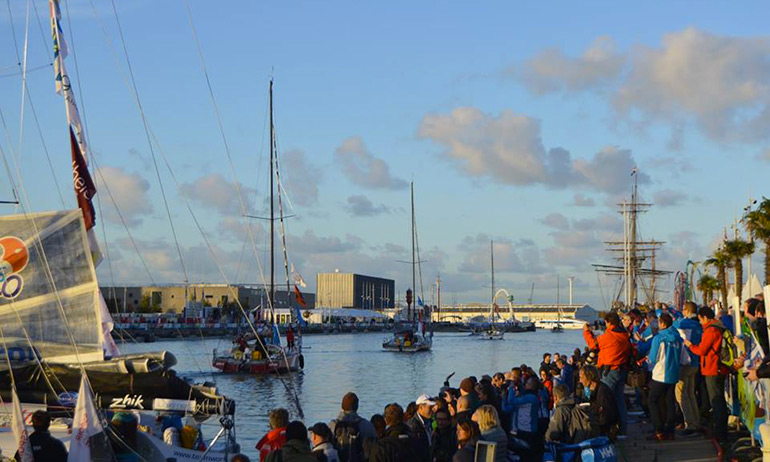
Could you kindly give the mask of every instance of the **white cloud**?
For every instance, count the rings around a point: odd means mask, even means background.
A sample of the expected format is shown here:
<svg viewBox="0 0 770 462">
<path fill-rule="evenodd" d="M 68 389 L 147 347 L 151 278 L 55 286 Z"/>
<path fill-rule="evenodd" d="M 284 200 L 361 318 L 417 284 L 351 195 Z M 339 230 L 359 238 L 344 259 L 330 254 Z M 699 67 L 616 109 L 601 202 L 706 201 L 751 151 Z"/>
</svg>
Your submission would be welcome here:
<svg viewBox="0 0 770 462">
<path fill-rule="evenodd" d="M 235 184 L 228 181 L 219 173 L 213 173 L 198 178 L 190 183 L 183 183 L 180 187 L 180 194 L 185 197 L 205 207 L 219 211 L 220 213 L 235 214 L 241 214 L 242 211 Z M 250 202 L 249 198 L 253 197 L 254 193 L 253 189 L 245 187 L 241 184 L 240 191 L 244 198 L 244 203 L 247 209 L 250 210 Z"/>
<path fill-rule="evenodd" d="M 149 182 L 137 173 L 133 173 L 117 167 L 102 166 L 96 176 L 97 191 L 101 191 L 104 217 L 106 221 L 121 224 L 120 217 L 112 201 L 114 199 L 120 212 L 125 220 L 127 225 L 134 226 L 141 224 L 145 216 L 153 213 L 153 207 L 148 195 L 150 186 Z"/>
<path fill-rule="evenodd" d="M 337 149 L 334 158 L 341 166 L 346 177 L 355 184 L 368 189 L 388 189 L 392 190 L 403 189 L 409 185 L 406 181 L 392 176 L 389 165 L 383 160 L 374 156 L 368 149 L 361 138 L 357 136 L 346 139 Z"/>
<path fill-rule="evenodd" d="M 354 195 L 347 198 L 346 210 L 351 214 L 349 215 L 357 217 L 369 216 L 373 216 L 385 213 L 388 214 L 392 212 L 392 209 L 384 204 L 374 205 L 366 196 L 360 195 Z"/>
<path fill-rule="evenodd" d="M 458 249 L 463 255 L 463 259 L 457 270 L 464 273 L 480 273 L 491 274 L 491 250 L 490 243 L 494 238 L 495 271 L 503 273 L 507 272 L 522 273 L 537 273 L 545 271 L 540 261 L 540 252 L 534 241 L 527 239 L 521 239 L 515 242 L 507 238 L 493 237 L 484 233 L 480 233 L 475 236 L 466 236 L 459 245 Z"/>
<path fill-rule="evenodd" d="M 630 150 L 609 146 L 587 159 L 572 159 L 568 150 L 561 148 L 554 148 L 547 151 L 542 142 L 539 120 L 506 109 L 497 116 L 486 114 L 474 107 L 460 107 L 447 114 L 431 114 L 424 116 L 417 135 L 445 147 L 442 154 L 471 176 L 476 177 L 487 177 L 504 184 L 521 185 L 543 184 L 553 188 L 588 188 L 610 193 L 622 191 L 627 188 L 629 175 L 636 164 Z M 640 173 L 639 180 L 643 183 L 649 179 L 646 175 Z"/>
<path fill-rule="evenodd" d="M 317 203 L 319 194 L 319 183 L 323 178 L 323 174 L 320 167 L 311 163 L 303 151 L 299 150 L 291 150 L 286 152 L 282 153 L 281 160 L 282 164 L 281 172 L 285 178 L 286 193 L 293 203 L 302 206 L 309 206 Z"/>
<path fill-rule="evenodd" d="M 574 194 L 572 203 L 570 205 L 578 207 L 591 207 L 595 205 L 594 199 L 586 196 L 580 193 Z"/>
<path fill-rule="evenodd" d="M 659 118 L 670 121 L 692 120 L 708 138 L 724 141 L 755 141 L 769 137 L 767 128 L 770 117 L 770 63 L 770 42 L 769 38 L 735 37 L 715 35 L 691 27 L 681 31 L 665 35 L 660 48 L 638 46 L 631 55 L 631 72 L 614 97 L 614 105 L 621 114 L 632 117 L 635 111 L 642 117 Z"/>
<path fill-rule="evenodd" d="M 603 36 L 597 38 L 585 52 L 580 57 L 574 58 L 568 57 L 560 49 L 549 49 L 524 62 L 520 69 L 509 71 L 520 79 L 531 92 L 542 94 L 560 91 L 581 91 L 601 87 L 610 83 L 617 77 L 622 70 L 626 59 L 624 55 L 615 51 L 615 45 L 611 37 Z"/>
<path fill-rule="evenodd" d="M 656 205 L 663 207 L 676 206 L 680 205 L 690 197 L 686 193 L 668 188 L 654 192 L 653 195 L 653 200 Z"/>
<path fill-rule="evenodd" d="M 567 218 L 563 215 L 559 213 L 551 213 L 540 221 L 547 226 L 557 229 L 565 229 L 569 228 L 569 223 Z"/>
</svg>

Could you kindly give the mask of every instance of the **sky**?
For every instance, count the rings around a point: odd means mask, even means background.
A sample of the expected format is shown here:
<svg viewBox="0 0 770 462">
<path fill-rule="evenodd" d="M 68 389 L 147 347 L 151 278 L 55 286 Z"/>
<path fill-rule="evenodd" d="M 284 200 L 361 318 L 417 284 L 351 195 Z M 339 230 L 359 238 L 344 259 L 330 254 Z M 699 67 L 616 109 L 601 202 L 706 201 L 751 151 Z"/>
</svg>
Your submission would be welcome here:
<svg viewBox="0 0 770 462">
<path fill-rule="evenodd" d="M 443 303 L 490 301 L 490 240 L 495 242 L 496 287 L 505 288 L 520 302 L 540 303 L 555 303 L 560 280 L 562 302 L 566 302 L 566 278 L 575 277 L 575 301 L 605 310 L 618 282 L 596 274 L 591 264 L 612 262 L 602 242 L 623 239 L 617 204 L 630 195 L 633 167 L 637 167 L 641 199 L 655 204 L 640 220 L 642 238 L 665 241 L 657 266 L 674 272 L 709 255 L 751 198 L 763 197 L 770 158 L 770 40 L 765 23 L 769 7 L 761 2 L 700 2 L 697 9 L 689 2 L 546 4 L 531 2 L 488 2 L 471 6 L 464 2 L 301 2 L 142 0 L 121 3 L 69 0 L 62 3 L 62 27 L 72 53 L 66 58 L 91 148 L 91 166 L 98 188 L 97 231 L 107 258 L 97 269 L 101 284 L 205 282 L 262 283 L 267 272 L 267 222 L 242 215 L 264 216 L 268 209 L 268 85 L 274 79 L 274 115 L 284 200 L 288 258 L 314 292 L 316 273 L 336 270 L 393 278 L 400 295 L 411 285 L 410 260 L 410 185 L 413 181 L 424 296 L 440 274 Z M 70 177 L 67 126 L 63 99 L 54 92 L 47 2 L 10 0 L 0 13 L 0 111 L 4 117 L 0 145 L 28 199 L 24 206 L 37 211 L 76 207 Z M 0 200 L 12 198 L 7 173 L 2 173 Z M 25 47 L 27 75 L 23 111 L 21 66 Z M 285 279 L 279 245 L 278 281 Z M 15 213 L 14 206 L 2 206 L 1 213 Z"/>
</svg>

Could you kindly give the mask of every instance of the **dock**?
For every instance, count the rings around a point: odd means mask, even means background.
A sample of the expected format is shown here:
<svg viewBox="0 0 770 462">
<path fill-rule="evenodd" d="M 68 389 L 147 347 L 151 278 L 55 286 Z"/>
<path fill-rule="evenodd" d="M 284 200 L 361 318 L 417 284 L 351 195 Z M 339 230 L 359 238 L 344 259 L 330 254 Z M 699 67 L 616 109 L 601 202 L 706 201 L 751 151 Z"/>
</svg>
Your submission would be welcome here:
<svg viewBox="0 0 770 462">
<path fill-rule="evenodd" d="M 701 435 L 685 438 L 677 438 L 673 441 L 655 442 L 647 440 L 652 424 L 643 420 L 641 416 L 629 416 L 628 433 L 627 438 L 616 441 L 616 448 L 618 452 L 618 462 L 713 462 L 722 460 L 716 446 L 710 439 L 706 439 Z"/>
</svg>

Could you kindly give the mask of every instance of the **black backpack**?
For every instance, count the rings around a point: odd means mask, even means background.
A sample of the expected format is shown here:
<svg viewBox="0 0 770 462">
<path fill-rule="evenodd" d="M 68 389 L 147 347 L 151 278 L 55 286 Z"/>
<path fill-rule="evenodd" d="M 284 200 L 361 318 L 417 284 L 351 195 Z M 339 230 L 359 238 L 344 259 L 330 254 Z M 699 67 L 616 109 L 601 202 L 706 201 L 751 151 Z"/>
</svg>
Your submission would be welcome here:
<svg viewBox="0 0 770 462">
<path fill-rule="evenodd" d="M 360 418 L 353 421 L 337 421 L 335 426 L 334 435 L 340 461 L 343 462 L 364 462 L 363 439 L 360 433 Z"/>
</svg>

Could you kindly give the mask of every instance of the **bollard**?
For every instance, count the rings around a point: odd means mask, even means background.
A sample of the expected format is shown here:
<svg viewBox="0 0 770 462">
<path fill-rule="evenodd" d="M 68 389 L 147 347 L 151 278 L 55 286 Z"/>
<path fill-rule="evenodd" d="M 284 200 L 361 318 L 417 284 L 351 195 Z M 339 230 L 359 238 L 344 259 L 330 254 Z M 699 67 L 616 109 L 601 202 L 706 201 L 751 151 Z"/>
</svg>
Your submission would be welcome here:
<svg viewBox="0 0 770 462">
<path fill-rule="evenodd" d="M 760 433 L 762 440 L 762 450 L 763 456 L 762 458 L 763 462 L 770 462 L 770 423 L 765 422 L 760 425 Z"/>
</svg>

